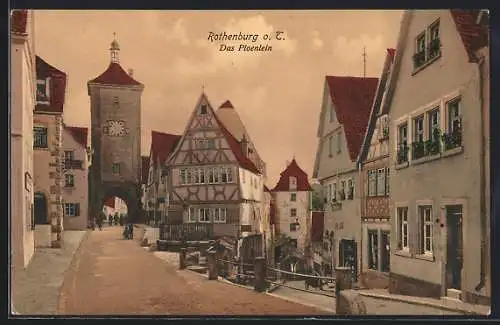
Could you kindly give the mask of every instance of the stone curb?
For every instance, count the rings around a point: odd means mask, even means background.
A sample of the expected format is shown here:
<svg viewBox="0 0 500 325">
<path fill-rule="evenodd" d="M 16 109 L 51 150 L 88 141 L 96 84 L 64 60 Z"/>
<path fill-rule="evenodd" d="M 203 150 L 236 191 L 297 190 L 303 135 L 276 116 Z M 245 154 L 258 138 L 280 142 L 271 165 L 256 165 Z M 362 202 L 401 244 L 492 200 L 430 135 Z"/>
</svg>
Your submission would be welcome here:
<svg viewBox="0 0 500 325">
<path fill-rule="evenodd" d="M 81 251 L 83 244 L 90 236 L 93 231 L 94 230 L 88 229 L 84 235 L 82 237 L 77 247 L 74 251 L 67 269 L 63 272 L 63 279 L 61 283 L 61 285 L 58 290 L 57 303 L 57 307 L 56 314 L 59 309 L 59 305 L 61 296 L 61 291 L 64 286 L 67 274 L 68 271 L 73 267 L 77 257 Z"/>
<path fill-rule="evenodd" d="M 461 308 L 456 308 L 442 305 L 442 304 L 425 301 L 418 300 L 409 298 L 410 299 L 406 299 L 387 295 L 372 293 L 358 291 L 359 295 L 372 298 L 384 300 L 388 300 L 400 302 L 417 305 L 425 306 L 439 309 L 448 311 L 457 312 L 463 313 L 467 315 L 479 315 L 485 316 L 487 315 L 476 311 Z"/>
</svg>

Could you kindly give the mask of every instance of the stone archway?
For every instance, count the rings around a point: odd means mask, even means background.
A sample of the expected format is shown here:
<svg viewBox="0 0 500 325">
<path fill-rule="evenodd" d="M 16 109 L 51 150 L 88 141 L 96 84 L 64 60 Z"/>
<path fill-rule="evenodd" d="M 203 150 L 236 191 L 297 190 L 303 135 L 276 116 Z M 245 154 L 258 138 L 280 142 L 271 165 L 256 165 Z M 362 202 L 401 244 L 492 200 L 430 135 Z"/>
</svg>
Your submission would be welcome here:
<svg viewBox="0 0 500 325">
<path fill-rule="evenodd" d="M 134 184 L 102 184 L 102 186 L 98 189 L 97 198 L 94 211 L 98 213 L 98 212 L 102 211 L 102 207 L 104 206 L 105 199 L 109 197 L 117 197 L 123 200 L 127 206 L 127 213 L 128 221 L 136 223 L 142 220 L 142 216 L 140 206 L 140 198 L 138 195 L 137 186 Z"/>
</svg>

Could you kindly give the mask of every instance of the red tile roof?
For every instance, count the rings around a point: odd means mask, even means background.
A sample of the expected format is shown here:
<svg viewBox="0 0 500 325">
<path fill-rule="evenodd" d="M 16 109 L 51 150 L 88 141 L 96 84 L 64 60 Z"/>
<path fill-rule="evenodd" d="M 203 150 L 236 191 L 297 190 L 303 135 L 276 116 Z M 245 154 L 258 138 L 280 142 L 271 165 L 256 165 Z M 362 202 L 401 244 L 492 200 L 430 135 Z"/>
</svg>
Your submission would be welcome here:
<svg viewBox="0 0 500 325">
<path fill-rule="evenodd" d="M 158 159 L 159 159 L 160 164 L 163 164 L 171 153 L 173 152 L 177 144 L 181 137 L 180 135 L 176 135 L 172 134 L 153 131 L 152 132 L 151 150 L 155 164 Z"/>
<path fill-rule="evenodd" d="M 28 31 L 26 31 L 28 15 L 28 10 L 12 10 L 11 15 L 11 32 L 13 33 L 17 33 L 24 34 Z"/>
<path fill-rule="evenodd" d="M 489 32 L 486 26 L 477 24 L 476 20 L 480 10 L 472 10 L 452 9 L 450 11 L 456 26 L 457 30 L 460 35 L 462 42 L 469 57 L 470 62 L 477 62 L 476 54 L 475 52 L 480 48 L 488 44 L 488 34 Z"/>
<path fill-rule="evenodd" d="M 327 76 L 326 79 L 339 123 L 343 125 L 344 132 L 350 157 L 352 161 L 356 160 L 363 141 L 368 122 L 373 101 L 378 83 L 378 78 L 347 77 Z"/>
<path fill-rule="evenodd" d="M 67 75 L 63 72 L 49 64 L 38 56 L 36 56 L 36 75 L 38 80 L 44 80 L 49 77 L 50 77 L 49 85 L 50 89 L 49 93 L 50 97 L 50 104 L 36 104 L 35 111 L 52 112 L 59 113 L 63 113 L 65 99 L 66 87 Z"/>
<path fill-rule="evenodd" d="M 142 183 L 144 184 L 148 183 L 147 182 L 149 171 L 150 161 L 148 156 L 141 156 L 141 170 L 142 174 L 141 175 Z"/>
<path fill-rule="evenodd" d="M 89 82 L 92 83 L 111 85 L 141 85 L 141 83 L 132 78 L 118 63 L 112 62 L 108 66 L 107 70 L 97 77 Z"/>
<path fill-rule="evenodd" d="M 234 108 L 234 106 L 232 104 L 229 100 L 227 100 L 219 107 L 222 108 Z"/>
<path fill-rule="evenodd" d="M 323 233 L 324 229 L 324 213 L 321 211 L 313 211 L 312 214 L 312 227 L 311 232 L 312 242 L 322 242 Z"/>
<path fill-rule="evenodd" d="M 88 133 L 88 129 L 87 128 L 79 127 L 75 127 L 65 126 L 65 127 L 77 142 L 83 146 L 85 148 L 87 148 Z"/>
<path fill-rule="evenodd" d="M 290 186 L 289 177 L 296 177 L 297 183 L 297 189 L 293 191 L 312 191 L 312 187 L 311 187 L 309 182 L 307 173 L 299 167 L 295 159 L 295 157 L 284 171 L 280 173 L 280 178 L 276 186 L 270 191 L 277 192 L 281 192 L 290 191 Z"/>
<path fill-rule="evenodd" d="M 115 197 L 107 197 L 104 202 L 105 207 L 106 206 L 114 209 L 115 207 Z"/>
</svg>

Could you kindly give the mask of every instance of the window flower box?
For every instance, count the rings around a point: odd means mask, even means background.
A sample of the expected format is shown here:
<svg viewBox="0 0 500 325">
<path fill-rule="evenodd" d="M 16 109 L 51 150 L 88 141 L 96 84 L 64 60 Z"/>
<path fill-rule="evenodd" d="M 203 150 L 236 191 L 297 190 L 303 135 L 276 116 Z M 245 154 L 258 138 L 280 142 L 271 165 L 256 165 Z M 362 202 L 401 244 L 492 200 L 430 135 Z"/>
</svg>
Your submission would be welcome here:
<svg viewBox="0 0 500 325">
<path fill-rule="evenodd" d="M 425 59 L 425 51 L 420 51 L 422 52 L 415 53 L 413 56 L 414 69 L 416 69 L 420 67 L 425 64 L 426 60 Z"/>
<path fill-rule="evenodd" d="M 462 146 L 462 134 L 461 129 L 460 127 L 456 127 L 452 132 L 446 133 L 442 135 L 442 137 L 444 145 L 444 150 L 450 150 Z"/>
<path fill-rule="evenodd" d="M 397 163 L 398 165 L 401 164 L 408 162 L 408 146 L 405 144 L 400 144 L 397 153 Z"/>
<path fill-rule="evenodd" d="M 439 56 L 441 47 L 440 40 L 439 38 L 433 40 L 429 43 L 428 50 L 428 60 L 431 60 Z"/>
</svg>

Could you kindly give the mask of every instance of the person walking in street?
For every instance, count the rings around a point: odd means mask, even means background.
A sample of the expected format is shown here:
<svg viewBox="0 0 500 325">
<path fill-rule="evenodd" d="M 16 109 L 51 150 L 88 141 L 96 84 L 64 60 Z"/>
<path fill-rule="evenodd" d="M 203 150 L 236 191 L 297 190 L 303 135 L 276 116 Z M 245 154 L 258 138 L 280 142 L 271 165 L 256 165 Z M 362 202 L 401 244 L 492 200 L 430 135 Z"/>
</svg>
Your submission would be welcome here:
<svg viewBox="0 0 500 325">
<path fill-rule="evenodd" d="M 108 216 L 108 225 L 110 228 L 113 224 L 113 218 L 111 214 Z"/>
</svg>

